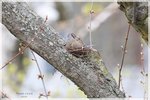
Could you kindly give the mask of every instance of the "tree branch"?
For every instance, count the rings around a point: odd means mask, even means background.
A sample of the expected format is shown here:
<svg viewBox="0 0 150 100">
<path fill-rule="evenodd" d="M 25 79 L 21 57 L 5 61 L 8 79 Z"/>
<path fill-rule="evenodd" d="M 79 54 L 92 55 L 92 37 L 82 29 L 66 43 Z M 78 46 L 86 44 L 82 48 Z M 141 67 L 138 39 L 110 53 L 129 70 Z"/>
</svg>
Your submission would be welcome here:
<svg viewBox="0 0 150 100">
<path fill-rule="evenodd" d="M 144 39 L 147 44 L 148 44 L 148 2 L 118 2 L 118 3 L 120 6 L 120 10 L 122 10 L 125 14 L 129 22 L 135 29 L 137 31 L 141 33 L 141 37 Z"/>
<path fill-rule="evenodd" d="M 59 71 L 75 83 L 87 96 L 88 97 L 117 97 L 121 98 L 125 97 L 124 93 L 119 90 L 117 85 L 116 82 L 112 76 L 107 70 L 101 57 L 99 55 L 97 62 L 93 62 L 95 61 L 96 57 L 92 58 L 95 59 L 87 62 L 86 59 L 77 58 L 68 52 L 64 47 L 65 43 L 64 41 L 52 27 L 47 25 L 43 25 L 43 32 L 38 31 L 39 26 L 44 22 L 44 20 L 31 10 L 27 4 L 25 3 L 16 2 L 16 3 L 12 2 L 6 3 L 8 2 L 3 2 L 2 5 L 2 22 L 12 34 L 21 40 L 28 44 L 33 39 L 31 38 L 35 37 L 34 41 L 29 45 L 29 47 L 57 69 Z M 98 52 L 92 51 L 88 54 L 92 55 L 97 53 Z M 89 56 L 92 57 L 94 56 Z"/>
</svg>

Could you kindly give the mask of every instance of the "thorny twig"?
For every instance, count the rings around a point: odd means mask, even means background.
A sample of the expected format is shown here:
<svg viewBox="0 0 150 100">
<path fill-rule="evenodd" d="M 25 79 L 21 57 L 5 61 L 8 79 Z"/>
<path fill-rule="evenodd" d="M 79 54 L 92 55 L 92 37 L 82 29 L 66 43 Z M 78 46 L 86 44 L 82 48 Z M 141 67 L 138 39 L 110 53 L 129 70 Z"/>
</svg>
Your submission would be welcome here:
<svg viewBox="0 0 150 100">
<path fill-rule="evenodd" d="M 129 34 L 130 28 L 131 25 L 129 23 L 128 30 L 126 36 L 125 40 L 126 38 L 123 50 L 122 60 L 121 61 L 121 65 L 119 71 L 119 75 L 118 86 L 120 89 L 120 85 L 122 80 L 122 70 L 124 62 L 125 55 L 127 51 L 126 49 L 127 45 L 128 38 Z"/>
<path fill-rule="evenodd" d="M 31 49 L 31 52 L 34 58 L 34 60 L 36 63 L 38 68 L 39 74 L 38 78 L 42 80 L 42 82 L 45 94 L 45 95 L 48 100 L 48 96 L 45 84 L 44 79 L 44 75 L 43 75 L 37 60 L 35 55 L 33 51 Z"/>
</svg>

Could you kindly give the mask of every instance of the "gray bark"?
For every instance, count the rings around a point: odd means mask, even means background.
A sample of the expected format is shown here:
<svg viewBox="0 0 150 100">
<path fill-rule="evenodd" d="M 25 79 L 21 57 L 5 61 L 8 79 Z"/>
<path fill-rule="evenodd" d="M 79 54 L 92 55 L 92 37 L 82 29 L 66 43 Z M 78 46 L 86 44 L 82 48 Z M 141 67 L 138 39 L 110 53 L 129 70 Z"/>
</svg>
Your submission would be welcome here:
<svg viewBox="0 0 150 100">
<path fill-rule="evenodd" d="M 148 2 L 118 2 L 119 6 L 120 4 L 120 9 L 124 12 L 129 22 L 135 29 L 136 30 L 139 32 L 140 32 L 141 36 L 148 45 Z"/>
<path fill-rule="evenodd" d="M 29 47 L 35 52 L 52 65 L 59 71 L 64 75 L 74 82 L 87 96 L 88 97 L 100 97 L 104 98 L 109 97 L 113 97 L 124 98 L 125 96 L 123 92 L 119 90 L 118 86 L 117 86 L 116 82 L 110 73 L 102 69 L 106 69 L 106 67 L 103 62 L 101 58 L 99 58 L 100 63 L 95 63 L 91 61 L 86 61 L 86 59 L 77 58 L 71 54 L 67 52 L 67 51 L 64 46 L 65 42 L 64 41 L 52 27 L 45 24 L 43 27 L 44 31 L 39 31 L 39 26 L 45 21 L 40 17 L 36 14 L 36 13 L 32 11 L 26 3 L 22 3 L 16 2 L 17 3 L 8 2 L 10 3 L 4 2 L 2 4 L 2 22 L 13 35 L 26 43 L 28 43 L 35 37 L 34 41 L 31 43 Z"/>
</svg>

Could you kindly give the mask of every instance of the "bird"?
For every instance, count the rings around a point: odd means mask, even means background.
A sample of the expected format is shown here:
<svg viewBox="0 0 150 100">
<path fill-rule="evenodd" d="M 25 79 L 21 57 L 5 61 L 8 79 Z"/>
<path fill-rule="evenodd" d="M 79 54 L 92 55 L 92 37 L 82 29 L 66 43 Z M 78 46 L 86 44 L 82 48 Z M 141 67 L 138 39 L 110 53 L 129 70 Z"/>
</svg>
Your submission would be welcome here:
<svg viewBox="0 0 150 100">
<path fill-rule="evenodd" d="M 84 59 L 83 60 L 83 61 L 93 64 L 98 64 L 103 72 L 106 74 L 108 74 L 107 68 L 104 66 L 104 63 L 100 54 L 96 49 L 92 48 L 89 48 L 91 47 L 85 45 L 81 39 L 73 33 L 71 33 L 72 39 L 71 39 L 66 43 L 65 47 L 68 52 L 74 56 L 78 58 Z M 91 63 L 92 62 L 94 63 Z"/>
<path fill-rule="evenodd" d="M 66 43 L 65 48 L 66 48 L 68 52 L 77 57 L 82 57 L 86 55 L 87 53 L 87 51 L 85 49 L 85 45 L 81 39 L 77 36 L 75 35 L 77 34 L 71 33 L 71 35 L 72 39 L 71 39 Z"/>
</svg>

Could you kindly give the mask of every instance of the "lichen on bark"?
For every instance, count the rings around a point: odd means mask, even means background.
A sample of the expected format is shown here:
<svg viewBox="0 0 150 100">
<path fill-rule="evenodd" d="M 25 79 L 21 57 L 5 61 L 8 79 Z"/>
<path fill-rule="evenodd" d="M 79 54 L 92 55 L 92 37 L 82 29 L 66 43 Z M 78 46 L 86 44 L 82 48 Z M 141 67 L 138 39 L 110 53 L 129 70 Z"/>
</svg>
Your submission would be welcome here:
<svg viewBox="0 0 150 100">
<path fill-rule="evenodd" d="M 122 10 L 125 14 L 125 15 L 127 18 L 129 22 L 129 24 L 130 24 L 134 27 L 136 31 L 140 32 L 140 34 L 143 40 L 148 44 L 148 1 L 146 2 L 118 2 L 118 3 L 120 6 L 120 10 Z"/>
</svg>

